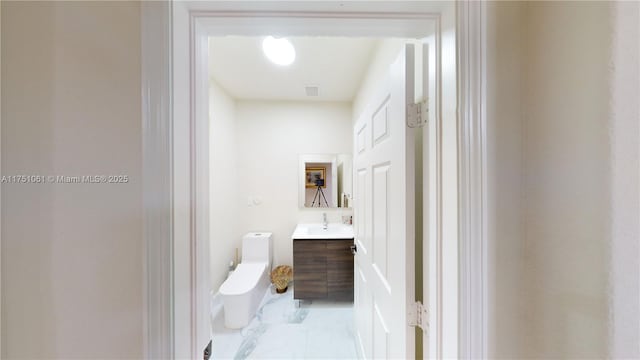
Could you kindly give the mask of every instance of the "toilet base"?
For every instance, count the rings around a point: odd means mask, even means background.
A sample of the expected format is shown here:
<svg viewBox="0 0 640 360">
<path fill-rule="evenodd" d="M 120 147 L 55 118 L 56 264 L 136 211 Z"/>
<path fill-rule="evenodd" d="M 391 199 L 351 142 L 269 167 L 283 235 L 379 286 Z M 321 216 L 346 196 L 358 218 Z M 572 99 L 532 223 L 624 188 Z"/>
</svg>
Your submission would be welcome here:
<svg viewBox="0 0 640 360">
<path fill-rule="evenodd" d="M 264 265 L 261 274 L 250 272 L 243 274 L 243 270 L 238 271 L 235 279 L 228 279 L 227 281 L 243 281 L 253 282 L 252 277 L 257 276 L 258 278 L 255 284 L 247 292 L 238 294 L 230 294 L 222 292 L 223 306 L 224 311 L 225 327 L 231 329 L 239 329 L 247 326 L 255 315 L 257 310 L 265 295 L 269 286 L 268 271 Z"/>
</svg>

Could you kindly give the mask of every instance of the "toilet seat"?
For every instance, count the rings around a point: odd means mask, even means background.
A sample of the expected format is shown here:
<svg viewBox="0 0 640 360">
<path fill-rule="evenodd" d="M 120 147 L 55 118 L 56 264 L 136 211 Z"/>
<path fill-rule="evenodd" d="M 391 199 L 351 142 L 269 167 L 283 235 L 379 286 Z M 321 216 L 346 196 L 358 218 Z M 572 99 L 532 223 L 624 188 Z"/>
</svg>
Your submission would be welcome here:
<svg viewBox="0 0 640 360">
<path fill-rule="evenodd" d="M 267 266 L 267 263 L 240 263 L 231 275 L 222 285 L 219 290 L 222 295 L 240 295 L 245 294 L 252 290 L 257 285 Z"/>
</svg>

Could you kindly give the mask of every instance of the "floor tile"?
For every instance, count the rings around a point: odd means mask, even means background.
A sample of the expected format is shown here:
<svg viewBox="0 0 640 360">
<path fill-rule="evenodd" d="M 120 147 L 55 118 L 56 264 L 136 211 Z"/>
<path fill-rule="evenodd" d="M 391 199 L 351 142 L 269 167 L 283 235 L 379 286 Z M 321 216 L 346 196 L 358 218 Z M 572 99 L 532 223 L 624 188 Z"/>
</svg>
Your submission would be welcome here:
<svg viewBox="0 0 640 360">
<path fill-rule="evenodd" d="M 293 298 L 293 288 L 291 285 L 285 294 L 276 294 L 272 287 L 266 293 L 254 319 L 245 328 L 238 330 L 225 329 L 224 324 L 224 316 L 222 310 L 213 321 L 213 348 L 212 359 L 329 359 L 356 359 L 356 352 L 353 325 L 353 304 L 327 301 L 302 302 L 298 305 Z"/>
</svg>

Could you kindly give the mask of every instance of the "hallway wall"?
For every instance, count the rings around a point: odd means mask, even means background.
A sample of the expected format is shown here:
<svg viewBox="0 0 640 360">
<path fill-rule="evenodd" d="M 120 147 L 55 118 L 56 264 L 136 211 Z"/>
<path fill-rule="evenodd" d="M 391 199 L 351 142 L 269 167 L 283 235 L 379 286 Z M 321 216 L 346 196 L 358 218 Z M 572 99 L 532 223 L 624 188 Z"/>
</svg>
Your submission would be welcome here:
<svg viewBox="0 0 640 360">
<path fill-rule="evenodd" d="M 3 176 L 18 175 L 126 175 L 130 179 L 127 183 L 2 184 L 2 270 L 2 359 L 140 359 L 143 355 L 143 259 L 141 170 L 142 166 L 140 36 L 140 10 L 137 2 L 10 2 L 2 1 L 2 111 L 1 148 Z"/>
<path fill-rule="evenodd" d="M 525 25 L 525 89 L 523 93 L 525 106 L 523 156 L 523 227 L 525 239 L 524 275 L 526 312 L 524 319 L 528 327 L 524 349 L 528 356 L 543 358 L 562 357 L 567 358 L 606 357 L 608 349 L 608 262 L 611 238 L 608 232 L 608 218 L 610 195 L 608 180 L 610 155 L 608 133 L 609 113 L 610 7 L 606 2 L 579 3 L 575 2 L 549 3 L 529 2 L 527 6 Z"/>
<path fill-rule="evenodd" d="M 487 3 L 487 78 L 492 80 L 487 82 L 487 160 L 490 171 L 487 175 L 488 207 L 488 236 L 490 240 L 488 251 L 488 316 L 489 320 L 488 355 L 489 359 L 504 358 L 519 358 L 523 356 L 524 334 L 527 326 L 522 316 L 525 286 L 523 269 L 524 245 L 522 210 L 522 188 L 523 166 L 522 162 L 523 130 L 522 118 L 524 110 L 522 92 L 524 87 L 522 74 L 524 61 L 524 33 L 522 23 L 526 5 L 522 2 L 492 2 Z"/>
<path fill-rule="evenodd" d="M 638 207 L 638 179 L 638 84 L 638 44 L 628 32 L 638 31 L 638 5 L 627 4 L 627 11 L 613 10 L 623 5 L 606 2 L 539 2 L 515 3 L 491 2 L 488 6 L 488 94 L 489 228 L 490 246 L 489 299 L 490 309 L 489 358 L 605 358 L 617 354 L 623 357 L 637 357 L 638 321 L 629 320 L 625 314 L 638 314 L 637 278 L 638 267 L 637 259 Z M 619 48 L 622 34 L 627 40 L 626 50 Z M 617 339 L 622 339 L 618 352 L 613 348 Z M 628 27 L 621 27 L 620 19 L 626 17 Z"/>
</svg>

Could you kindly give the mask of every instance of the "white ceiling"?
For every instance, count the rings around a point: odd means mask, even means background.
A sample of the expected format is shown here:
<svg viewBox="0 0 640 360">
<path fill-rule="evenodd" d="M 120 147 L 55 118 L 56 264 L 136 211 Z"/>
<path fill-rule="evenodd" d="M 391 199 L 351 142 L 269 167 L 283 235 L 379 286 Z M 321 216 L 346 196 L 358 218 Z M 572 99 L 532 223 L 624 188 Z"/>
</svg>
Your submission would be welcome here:
<svg viewBox="0 0 640 360">
<path fill-rule="evenodd" d="M 378 39 L 368 38 L 289 37 L 296 50 L 296 60 L 291 66 L 279 66 L 270 62 L 262 52 L 262 37 L 251 37 L 229 36 L 227 37 L 211 37 L 209 44 L 210 73 L 213 79 L 233 97 L 237 99 L 267 100 L 352 101 L 355 96 L 366 71 L 373 53 L 378 43 Z M 319 87 L 319 97 L 308 97 L 305 92 L 305 87 L 310 85 Z"/>
</svg>

